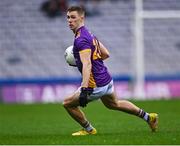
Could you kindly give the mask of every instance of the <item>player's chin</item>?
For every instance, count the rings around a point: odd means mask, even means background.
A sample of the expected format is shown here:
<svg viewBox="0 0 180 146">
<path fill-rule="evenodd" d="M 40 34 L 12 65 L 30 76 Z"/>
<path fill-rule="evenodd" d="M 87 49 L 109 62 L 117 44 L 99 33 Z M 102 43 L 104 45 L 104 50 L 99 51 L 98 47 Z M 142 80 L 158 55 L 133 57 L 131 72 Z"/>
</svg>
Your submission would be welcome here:
<svg viewBox="0 0 180 146">
<path fill-rule="evenodd" d="M 74 27 L 70 27 L 71 30 L 74 31 L 75 31 L 75 28 Z"/>
<path fill-rule="evenodd" d="M 74 27 L 70 25 L 69 24 L 69 28 L 72 30 L 74 30 Z"/>
</svg>

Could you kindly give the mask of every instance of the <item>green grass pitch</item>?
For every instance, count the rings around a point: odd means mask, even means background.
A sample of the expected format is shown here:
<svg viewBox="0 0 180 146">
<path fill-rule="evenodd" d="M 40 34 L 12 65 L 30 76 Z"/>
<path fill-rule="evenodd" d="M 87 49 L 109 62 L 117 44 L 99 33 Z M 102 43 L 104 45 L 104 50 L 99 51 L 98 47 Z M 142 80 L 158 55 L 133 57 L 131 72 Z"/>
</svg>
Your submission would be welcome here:
<svg viewBox="0 0 180 146">
<path fill-rule="evenodd" d="M 180 144 L 180 100 L 157 100 L 153 101 L 131 101 L 138 106 L 149 112 L 159 112 L 159 131 L 155 133 L 151 132 L 147 124 L 141 119 L 121 112 L 109 110 L 104 107 L 102 103 L 97 101 L 89 104 L 87 108 L 83 109 L 91 123 L 95 126 L 98 131 L 98 135 L 93 135 L 77 137 L 72 137 L 71 133 L 81 128 L 77 123 L 72 120 L 66 112 L 61 104 L 31 104 L 27 105 L 19 104 L 0 104 L 0 144 L 49 144 L 54 145 L 52 144 L 67 145 L 65 144 L 74 145 L 106 145 L 135 144 L 167 144 L 171 145 L 176 144 Z"/>
</svg>

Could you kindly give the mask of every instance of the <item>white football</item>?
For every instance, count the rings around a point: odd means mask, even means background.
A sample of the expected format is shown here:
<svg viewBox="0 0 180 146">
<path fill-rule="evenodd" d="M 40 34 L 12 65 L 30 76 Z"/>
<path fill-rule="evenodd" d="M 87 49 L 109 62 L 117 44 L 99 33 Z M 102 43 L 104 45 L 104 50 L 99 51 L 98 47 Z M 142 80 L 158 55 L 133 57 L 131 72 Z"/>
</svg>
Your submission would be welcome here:
<svg viewBox="0 0 180 146">
<path fill-rule="evenodd" d="M 73 46 L 72 45 L 68 47 L 65 51 L 64 56 L 67 63 L 72 66 L 76 66 L 76 64 L 73 52 Z"/>
</svg>

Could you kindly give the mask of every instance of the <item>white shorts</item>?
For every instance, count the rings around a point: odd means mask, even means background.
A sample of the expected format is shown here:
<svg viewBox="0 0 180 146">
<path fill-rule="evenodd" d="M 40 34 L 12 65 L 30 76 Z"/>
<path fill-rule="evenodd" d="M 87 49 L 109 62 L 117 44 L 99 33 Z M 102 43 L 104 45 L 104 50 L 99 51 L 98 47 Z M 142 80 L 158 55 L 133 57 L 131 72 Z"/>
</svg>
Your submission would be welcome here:
<svg viewBox="0 0 180 146">
<path fill-rule="evenodd" d="M 94 88 L 93 92 L 88 98 L 89 101 L 96 100 L 100 98 L 105 95 L 112 94 L 114 92 L 113 79 L 110 83 L 102 87 L 98 87 Z M 82 87 L 78 88 L 78 91 L 80 91 L 80 88 Z"/>
</svg>

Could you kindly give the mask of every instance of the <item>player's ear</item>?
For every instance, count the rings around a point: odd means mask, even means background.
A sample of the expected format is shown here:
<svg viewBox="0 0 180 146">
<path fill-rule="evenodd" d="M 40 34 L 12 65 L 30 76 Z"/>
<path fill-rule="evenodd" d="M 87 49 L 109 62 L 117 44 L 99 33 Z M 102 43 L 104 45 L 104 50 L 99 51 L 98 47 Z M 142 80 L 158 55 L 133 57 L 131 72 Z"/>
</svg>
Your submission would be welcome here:
<svg viewBox="0 0 180 146">
<path fill-rule="evenodd" d="M 84 20 L 84 15 L 81 15 L 81 20 Z"/>
</svg>

